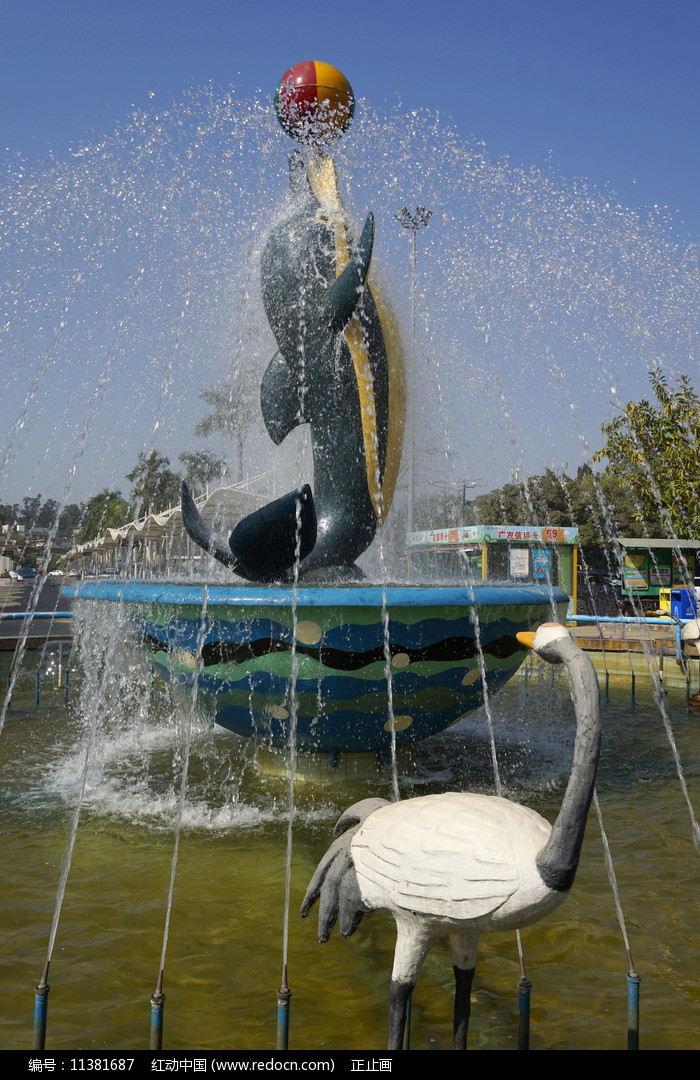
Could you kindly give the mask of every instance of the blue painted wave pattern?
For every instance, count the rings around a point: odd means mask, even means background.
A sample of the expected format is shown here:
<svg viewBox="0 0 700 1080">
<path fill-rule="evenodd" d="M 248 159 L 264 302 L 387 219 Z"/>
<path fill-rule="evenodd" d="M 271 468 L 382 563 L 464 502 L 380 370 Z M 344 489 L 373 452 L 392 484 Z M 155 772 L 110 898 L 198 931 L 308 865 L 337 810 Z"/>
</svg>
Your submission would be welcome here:
<svg viewBox="0 0 700 1080">
<path fill-rule="evenodd" d="M 139 618 L 140 631 L 159 669 L 170 678 L 190 682 L 196 675 L 201 692 L 215 699 L 216 721 L 234 732 L 284 746 L 291 714 L 290 681 L 293 660 L 297 665 L 296 692 L 298 748 L 305 752 L 362 751 L 388 748 L 391 742 L 392 722 L 388 715 L 387 654 L 389 658 L 397 745 L 420 740 L 447 727 L 483 701 L 481 665 L 474 621 L 464 608 L 390 613 L 387 638 L 380 611 L 300 609 L 292 626 L 291 612 L 275 610 L 273 618 L 226 612 L 226 618 L 187 618 L 182 609 L 172 619 Z M 511 605 L 480 611 L 479 635 L 487 685 L 495 690 L 515 672 L 525 653 L 515 638 L 516 632 L 542 620 L 545 605 Z"/>
</svg>

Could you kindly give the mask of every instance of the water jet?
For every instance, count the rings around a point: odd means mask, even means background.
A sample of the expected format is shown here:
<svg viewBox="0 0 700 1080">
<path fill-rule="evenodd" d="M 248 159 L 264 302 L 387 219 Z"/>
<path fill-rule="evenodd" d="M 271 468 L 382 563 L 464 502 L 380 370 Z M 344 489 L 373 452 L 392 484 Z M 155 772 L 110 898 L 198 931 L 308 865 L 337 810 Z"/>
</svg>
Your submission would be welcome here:
<svg viewBox="0 0 700 1080">
<path fill-rule="evenodd" d="M 283 127 L 301 146 L 290 157 L 292 211 L 268 233 L 260 261 L 262 305 L 278 346 L 261 379 L 260 400 L 265 427 L 274 444 L 282 444 L 301 424 L 309 427 L 313 458 L 313 480 L 239 521 L 226 544 L 219 542 L 200 514 L 186 484 L 182 489 L 182 522 L 194 543 L 253 586 L 206 589 L 211 613 L 203 626 L 200 590 L 167 583 L 87 584 L 69 590 L 70 596 L 125 603 L 160 672 L 177 681 L 196 682 L 201 695 L 214 701 L 216 722 L 243 735 L 267 736 L 272 746 L 287 746 L 293 724 L 296 749 L 304 753 L 390 752 L 452 724 L 513 674 L 525 654 L 516 637 L 567 603 L 563 593 L 550 587 L 488 589 L 474 584 L 444 590 L 402 585 L 349 585 L 365 577 L 356 561 L 367 550 L 390 510 L 399 473 L 406 406 L 402 347 L 395 324 L 370 276 L 376 226 L 370 210 L 356 239 L 341 197 L 338 173 L 326 145 L 348 129 L 354 100 L 349 83 L 335 68 L 315 62 L 296 66 L 282 78 L 275 103 Z M 328 87 L 338 84 L 340 99 Z"/>
</svg>

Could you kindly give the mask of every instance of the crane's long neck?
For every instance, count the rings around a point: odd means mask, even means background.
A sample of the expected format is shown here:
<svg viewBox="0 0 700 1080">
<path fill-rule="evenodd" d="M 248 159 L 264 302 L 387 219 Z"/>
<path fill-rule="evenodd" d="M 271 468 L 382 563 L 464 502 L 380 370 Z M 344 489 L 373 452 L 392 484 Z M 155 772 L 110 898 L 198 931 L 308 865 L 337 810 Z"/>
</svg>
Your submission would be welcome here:
<svg viewBox="0 0 700 1080">
<path fill-rule="evenodd" d="M 578 865 L 590 804 L 593 793 L 601 740 L 601 721 L 597 675 L 589 657 L 571 641 L 562 641 L 560 645 L 562 657 L 570 678 L 577 723 L 573 763 L 563 802 L 548 842 L 537 857 L 536 864 L 541 877 L 547 886 L 556 891 L 568 891 L 572 886 Z"/>
</svg>

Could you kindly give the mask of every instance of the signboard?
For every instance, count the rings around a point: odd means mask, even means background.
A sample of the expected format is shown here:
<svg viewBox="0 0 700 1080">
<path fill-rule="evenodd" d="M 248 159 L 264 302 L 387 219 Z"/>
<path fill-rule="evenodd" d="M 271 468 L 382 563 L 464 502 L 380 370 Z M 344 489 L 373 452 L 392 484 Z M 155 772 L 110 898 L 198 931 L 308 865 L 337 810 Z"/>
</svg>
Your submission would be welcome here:
<svg viewBox="0 0 700 1080">
<path fill-rule="evenodd" d="M 441 546 L 469 543 L 498 542 L 519 542 L 543 544 L 578 544 L 578 527 L 485 525 L 435 529 L 406 533 L 406 544 L 410 547 Z"/>
<path fill-rule="evenodd" d="M 650 568 L 649 579 L 649 584 L 653 586 L 668 587 L 671 585 L 671 566 L 655 566 L 652 564 Z"/>
<path fill-rule="evenodd" d="M 408 547 L 455 544 L 473 542 L 482 542 L 484 534 L 484 526 L 473 526 L 471 527 L 443 528 L 407 533 L 406 538 L 406 543 Z"/>
<path fill-rule="evenodd" d="M 490 534 L 486 539 L 511 542 L 509 541 L 541 541 L 543 530 L 539 527 L 489 526 Z"/>
<path fill-rule="evenodd" d="M 635 553 L 625 552 L 624 557 L 624 583 L 626 589 L 633 589 L 638 591 L 648 589 L 648 583 L 644 567 L 645 557 L 645 553 Z"/>
<path fill-rule="evenodd" d="M 578 544 L 578 527 L 574 526 L 570 527 L 512 526 L 507 525 L 497 526 L 484 526 L 485 540 L 494 541 L 542 543 L 553 544 L 565 543 Z"/>
<path fill-rule="evenodd" d="M 691 585 L 696 573 L 696 553 L 692 551 L 684 551 L 685 565 L 683 559 L 675 550 L 672 554 L 672 579 L 674 584 L 686 585 L 690 579 Z"/>
<path fill-rule="evenodd" d="M 509 572 L 511 577 L 525 578 L 529 577 L 529 548 L 512 548 L 509 552 Z"/>
<path fill-rule="evenodd" d="M 533 564 L 532 575 L 534 580 L 551 580 L 552 564 L 552 554 L 550 550 L 544 549 L 533 549 Z"/>
</svg>

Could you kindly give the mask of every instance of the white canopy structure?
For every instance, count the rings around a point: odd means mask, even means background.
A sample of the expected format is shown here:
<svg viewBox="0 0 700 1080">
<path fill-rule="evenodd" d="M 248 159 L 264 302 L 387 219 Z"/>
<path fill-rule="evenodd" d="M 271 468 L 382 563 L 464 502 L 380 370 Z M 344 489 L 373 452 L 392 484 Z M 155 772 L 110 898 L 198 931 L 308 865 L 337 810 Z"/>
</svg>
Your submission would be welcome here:
<svg viewBox="0 0 700 1080">
<path fill-rule="evenodd" d="M 184 529 L 180 504 L 161 512 L 151 514 L 115 529 L 109 528 L 98 538 L 73 547 L 66 556 L 69 565 L 81 573 L 114 573 L 124 577 L 171 576 L 193 571 L 202 556 L 206 559 L 207 568 L 211 569 L 211 560 L 193 544 Z M 202 516 L 215 532 L 227 537 L 237 522 L 269 501 L 270 495 L 253 489 L 252 485 L 267 479 L 266 473 L 238 484 L 218 488 L 194 499 Z"/>
</svg>

